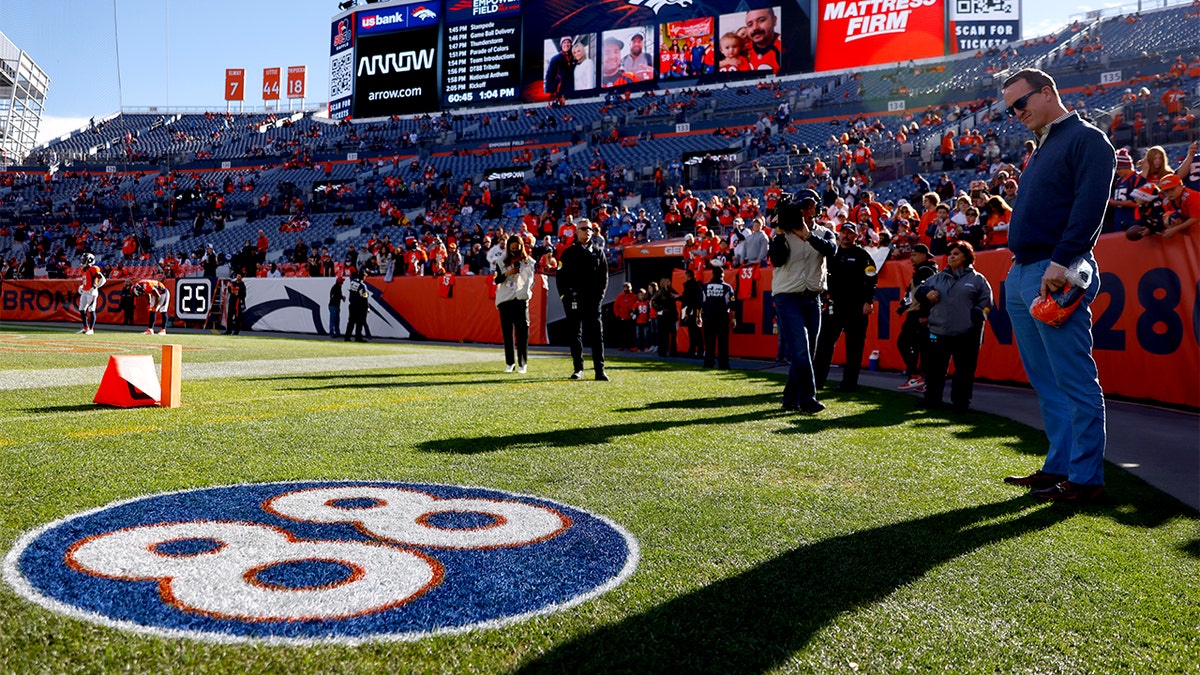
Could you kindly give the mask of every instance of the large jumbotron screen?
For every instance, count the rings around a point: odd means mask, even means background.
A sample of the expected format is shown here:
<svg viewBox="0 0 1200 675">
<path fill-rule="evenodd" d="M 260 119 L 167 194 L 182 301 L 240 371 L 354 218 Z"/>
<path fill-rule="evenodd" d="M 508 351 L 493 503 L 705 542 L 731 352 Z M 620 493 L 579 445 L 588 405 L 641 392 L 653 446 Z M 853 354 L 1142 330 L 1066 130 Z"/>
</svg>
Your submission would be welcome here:
<svg viewBox="0 0 1200 675">
<path fill-rule="evenodd" d="M 593 96 L 608 90 L 651 89 L 853 68 L 939 56 L 1009 40 L 1019 35 L 1019 0 L 395 0 L 359 5 L 333 17 L 330 46 L 330 116 L 339 119 L 433 112 L 441 109 Z"/>
</svg>

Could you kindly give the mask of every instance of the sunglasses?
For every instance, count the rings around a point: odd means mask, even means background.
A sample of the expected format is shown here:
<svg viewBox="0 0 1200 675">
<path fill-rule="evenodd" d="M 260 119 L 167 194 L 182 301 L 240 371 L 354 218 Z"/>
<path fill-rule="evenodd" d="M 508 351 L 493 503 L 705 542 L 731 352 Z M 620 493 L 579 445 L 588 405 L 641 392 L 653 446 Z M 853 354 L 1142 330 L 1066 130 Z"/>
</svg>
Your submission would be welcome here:
<svg viewBox="0 0 1200 675">
<path fill-rule="evenodd" d="M 1017 111 L 1021 111 L 1025 109 L 1029 98 L 1033 95 L 1040 92 L 1045 87 L 1033 90 L 1022 96 L 1013 102 L 1014 103 L 1006 108 L 1006 112 L 1009 117 L 1014 117 Z"/>
</svg>

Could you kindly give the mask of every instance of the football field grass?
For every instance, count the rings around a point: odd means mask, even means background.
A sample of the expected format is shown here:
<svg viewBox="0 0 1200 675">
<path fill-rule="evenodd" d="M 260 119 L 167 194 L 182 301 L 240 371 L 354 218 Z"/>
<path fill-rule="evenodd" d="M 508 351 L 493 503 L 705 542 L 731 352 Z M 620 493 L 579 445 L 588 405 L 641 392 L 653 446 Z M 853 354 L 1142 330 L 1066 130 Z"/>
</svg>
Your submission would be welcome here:
<svg viewBox="0 0 1200 675">
<path fill-rule="evenodd" d="M 824 397 L 829 409 L 814 418 L 778 412 L 783 376 L 749 371 L 710 371 L 689 365 L 614 359 L 608 364 L 612 382 L 568 381 L 570 361 L 560 355 L 536 355 L 526 375 L 504 374 L 501 349 L 201 335 L 79 334 L 6 326 L 0 335 L 0 557 L 28 531 L 73 514 L 144 495 L 232 484 L 322 480 L 384 481 L 475 486 L 541 497 L 607 517 L 637 538 L 641 557 L 632 575 L 613 590 L 571 608 L 495 628 L 405 642 L 304 646 L 223 644 L 126 632 L 53 613 L 0 584 L 0 672 L 541 672 L 1200 673 L 1200 532 L 1196 513 L 1117 467 L 1107 466 L 1108 501 L 1081 508 L 1038 503 L 999 478 L 1038 468 L 1046 447 L 1043 433 L 982 412 L 956 415 L 917 410 L 914 397 L 879 390 Z M 114 409 L 91 404 L 98 382 L 5 389 L 16 375 L 100 372 L 111 353 L 153 353 L 167 339 L 184 347 L 183 407 Z M 311 371 L 294 373 L 287 363 L 313 364 Z M 189 368 L 201 368 L 212 378 L 189 378 Z"/>
</svg>

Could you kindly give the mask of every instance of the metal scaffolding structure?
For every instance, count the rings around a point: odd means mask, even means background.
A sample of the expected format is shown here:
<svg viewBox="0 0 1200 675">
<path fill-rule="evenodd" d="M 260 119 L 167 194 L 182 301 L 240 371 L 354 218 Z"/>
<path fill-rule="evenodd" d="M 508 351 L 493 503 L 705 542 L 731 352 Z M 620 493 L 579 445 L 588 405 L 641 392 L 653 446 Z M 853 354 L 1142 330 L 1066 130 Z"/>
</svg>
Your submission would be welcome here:
<svg viewBox="0 0 1200 675">
<path fill-rule="evenodd" d="M 0 166 L 19 164 L 29 155 L 35 146 L 50 80 L 46 73 L 35 63 L 29 55 L 18 47 L 2 33 L 0 33 Z"/>
</svg>

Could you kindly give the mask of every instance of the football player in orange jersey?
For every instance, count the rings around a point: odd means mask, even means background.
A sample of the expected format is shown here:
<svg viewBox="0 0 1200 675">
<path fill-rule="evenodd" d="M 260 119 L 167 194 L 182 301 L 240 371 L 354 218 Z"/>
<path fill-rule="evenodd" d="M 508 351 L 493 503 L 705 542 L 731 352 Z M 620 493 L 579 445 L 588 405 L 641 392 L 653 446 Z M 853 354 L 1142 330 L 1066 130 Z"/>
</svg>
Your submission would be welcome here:
<svg viewBox="0 0 1200 675">
<path fill-rule="evenodd" d="M 106 278 L 99 267 L 95 265 L 95 255 L 86 252 L 81 258 L 82 283 L 79 288 L 80 295 L 79 306 L 83 327 L 79 332 L 88 335 L 94 334 L 94 326 L 96 322 L 96 309 L 99 290 L 106 282 Z"/>
<path fill-rule="evenodd" d="M 170 297 L 170 292 L 162 282 L 150 279 L 145 279 L 135 283 L 132 292 L 135 298 L 146 295 L 149 303 L 149 320 L 148 327 L 143 334 L 153 334 L 157 315 L 162 313 L 162 327 L 157 334 L 166 335 L 167 314 Z"/>
</svg>

